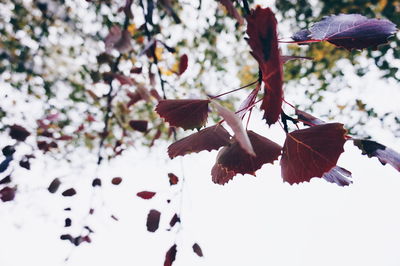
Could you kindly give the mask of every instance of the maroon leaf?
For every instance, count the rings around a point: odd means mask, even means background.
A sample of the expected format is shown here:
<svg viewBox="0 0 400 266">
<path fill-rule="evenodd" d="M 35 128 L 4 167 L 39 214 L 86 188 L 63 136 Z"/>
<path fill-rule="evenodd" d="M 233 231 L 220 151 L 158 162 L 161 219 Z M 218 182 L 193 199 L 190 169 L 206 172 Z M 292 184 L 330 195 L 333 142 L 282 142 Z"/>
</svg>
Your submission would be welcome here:
<svg viewBox="0 0 400 266">
<path fill-rule="evenodd" d="M 327 124 L 319 125 L 305 129 L 297 130 L 287 134 L 286 140 L 283 149 L 283 154 L 281 160 L 281 169 L 283 180 L 291 184 L 307 181 L 314 177 L 321 177 L 335 167 L 340 154 L 344 151 L 343 146 L 346 140 L 345 136 L 346 132 L 342 124 L 336 123 L 329 123 Z"/>
<path fill-rule="evenodd" d="M 325 173 L 322 177 L 323 178 L 327 181 L 331 183 L 335 183 L 340 186 L 347 186 L 354 182 L 348 179 L 351 178 L 351 172 L 341 167 L 337 166 L 334 166 L 329 172 Z"/>
<path fill-rule="evenodd" d="M 281 153 L 282 147 L 266 138 L 252 131 L 248 131 L 248 135 L 253 146 L 255 150 L 255 155 L 257 156 L 252 156 L 246 153 L 241 147 L 237 141 L 228 146 L 223 148 L 218 155 L 217 160 L 217 164 L 224 168 L 228 171 L 232 171 L 236 174 L 248 174 L 255 175 L 255 171 L 261 168 L 265 163 L 271 163 L 278 158 Z"/>
<path fill-rule="evenodd" d="M 30 134 L 25 128 L 19 125 L 13 124 L 15 125 L 10 126 L 10 129 L 9 134 L 11 138 L 20 141 L 25 141 L 26 139 Z"/>
<path fill-rule="evenodd" d="M 164 266 L 172 266 L 172 264 L 175 260 L 177 251 L 177 247 L 175 243 L 167 252 L 165 256 Z"/>
<path fill-rule="evenodd" d="M 181 75 L 185 72 L 188 66 L 188 56 L 185 54 L 184 54 L 180 57 L 179 66 L 179 73 L 177 74 Z"/>
<path fill-rule="evenodd" d="M 158 229 L 159 225 L 160 217 L 161 213 L 158 211 L 153 209 L 148 213 L 146 225 L 148 231 L 150 232 L 154 232 Z"/>
<path fill-rule="evenodd" d="M 5 202 L 10 201 L 12 201 L 15 197 L 16 188 L 12 188 L 7 186 L 0 190 L 0 197 L 1 201 Z"/>
<path fill-rule="evenodd" d="M 174 174 L 172 173 L 168 173 L 169 181 L 170 185 L 175 185 L 179 182 L 179 178 Z"/>
<path fill-rule="evenodd" d="M 246 153 L 251 154 L 249 155 L 255 156 L 254 150 L 252 146 L 246 131 L 244 130 L 241 119 L 236 114 L 232 112 L 220 105 L 216 102 L 212 102 L 216 108 L 219 115 L 222 116 L 227 123 L 231 128 L 235 134 L 234 137 Z"/>
<path fill-rule="evenodd" d="M 156 192 L 142 191 L 143 192 L 139 192 L 138 191 L 137 196 L 143 199 L 147 199 L 145 200 L 153 198 L 155 196 Z"/>
<path fill-rule="evenodd" d="M 300 110 L 296 109 L 295 113 L 299 119 L 303 122 L 307 122 L 305 124 L 310 126 L 317 125 L 321 125 L 326 123 L 322 120 L 313 116 L 312 115 Z"/>
<path fill-rule="evenodd" d="M 303 30 L 295 34 L 292 38 L 296 41 L 314 42 L 317 41 L 327 41 L 337 46 L 351 50 L 352 49 L 361 49 L 371 47 L 377 47 L 378 45 L 386 43 L 388 38 L 394 34 L 397 30 L 396 25 L 388 20 L 382 19 L 368 19 L 368 18 L 358 14 L 340 14 L 326 17 L 312 26 L 309 31 Z"/>
<path fill-rule="evenodd" d="M 220 125 L 219 124 L 200 130 L 200 131 L 175 142 L 168 147 L 168 154 L 171 159 L 176 157 L 185 155 L 194 152 L 196 153 L 205 150 L 209 151 L 216 150 L 225 145 L 229 144 L 230 134 Z"/>
<path fill-rule="evenodd" d="M 171 126 L 180 127 L 186 130 L 189 129 L 199 128 L 203 126 L 206 122 L 208 114 L 208 108 L 209 100 L 191 99 L 184 99 L 182 100 L 161 100 L 158 104 L 155 110 L 158 114 L 168 122 Z"/>
<path fill-rule="evenodd" d="M 236 19 L 239 25 L 243 25 L 244 21 L 243 17 L 239 14 L 237 10 L 234 6 L 232 1 L 230 0 L 219 0 L 220 3 L 226 8 L 229 15 Z"/>
<path fill-rule="evenodd" d="M 216 162 L 213 167 L 211 171 L 212 179 L 213 182 L 217 184 L 223 185 L 231 180 L 236 175 L 235 172 L 231 171 L 228 170 Z M 218 157 L 217 155 L 217 159 L 218 161 Z"/>
<path fill-rule="evenodd" d="M 55 178 L 50 184 L 48 188 L 48 191 L 51 193 L 55 193 L 58 189 L 61 184 L 61 181 L 57 178 Z"/>
<path fill-rule="evenodd" d="M 132 120 L 128 122 L 131 128 L 140 132 L 146 132 L 147 130 L 148 122 L 145 120 Z"/>
<path fill-rule="evenodd" d="M 142 67 L 133 67 L 130 71 L 130 73 L 134 74 L 138 74 L 142 73 Z"/>
<path fill-rule="evenodd" d="M 400 154 L 397 152 L 381 144 L 374 141 L 368 140 L 355 139 L 354 141 L 354 145 L 356 146 L 361 150 L 363 155 L 367 155 L 369 158 L 374 157 L 378 158 L 380 162 L 384 165 L 387 163 L 391 165 L 393 167 L 398 171 L 400 171 Z"/>
<path fill-rule="evenodd" d="M 170 224 L 171 228 L 177 223 L 179 222 L 180 223 L 181 221 L 179 216 L 177 216 L 179 215 L 175 213 L 171 220 L 169 224 Z"/>
<path fill-rule="evenodd" d="M 76 193 L 75 189 L 73 188 L 71 188 L 66 190 L 61 194 L 65 197 L 70 197 L 75 195 Z"/>
<path fill-rule="evenodd" d="M 247 111 L 249 111 L 253 106 L 257 98 L 258 93 L 260 88 L 259 85 L 248 95 L 248 96 L 242 103 L 239 108 L 238 112 L 236 112 L 237 116 L 238 116 L 242 119 L 243 119 Z"/>
<path fill-rule="evenodd" d="M 122 182 L 122 178 L 120 177 L 114 177 L 111 181 L 112 184 L 114 185 L 118 185 Z"/>
<path fill-rule="evenodd" d="M 283 74 L 282 63 L 280 53 L 278 46 L 277 29 L 277 22 L 274 13 L 268 8 L 264 9 L 258 6 L 255 10 L 252 10 L 250 14 L 246 17 L 248 24 L 247 29 L 247 33 L 249 37 L 248 42 L 252 50 L 252 54 L 258 62 L 262 73 L 262 77 L 264 84 L 264 90 L 265 94 L 262 102 L 261 109 L 265 111 L 263 117 L 269 125 L 274 124 L 278 120 L 281 110 L 283 95 Z"/>
<path fill-rule="evenodd" d="M 196 253 L 199 257 L 203 257 L 203 253 L 201 247 L 196 243 L 192 246 L 194 253 Z"/>
</svg>

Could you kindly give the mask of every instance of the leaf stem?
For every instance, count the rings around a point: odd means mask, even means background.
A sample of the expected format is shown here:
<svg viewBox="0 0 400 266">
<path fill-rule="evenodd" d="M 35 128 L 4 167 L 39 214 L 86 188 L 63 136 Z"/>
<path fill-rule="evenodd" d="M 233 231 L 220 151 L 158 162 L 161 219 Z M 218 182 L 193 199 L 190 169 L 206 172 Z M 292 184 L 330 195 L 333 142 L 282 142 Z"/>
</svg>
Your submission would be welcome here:
<svg viewBox="0 0 400 266">
<path fill-rule="evenodd" d="M 212 100 L 223 96 L 237 91 L 251 86 L 257 83 L 258 81 L 259 80 L 252 82 L 251 83 L 238 88 L 224 93 L 220 94 L 216 96 L 210 96 L 208 97 Z"/>
</svg>

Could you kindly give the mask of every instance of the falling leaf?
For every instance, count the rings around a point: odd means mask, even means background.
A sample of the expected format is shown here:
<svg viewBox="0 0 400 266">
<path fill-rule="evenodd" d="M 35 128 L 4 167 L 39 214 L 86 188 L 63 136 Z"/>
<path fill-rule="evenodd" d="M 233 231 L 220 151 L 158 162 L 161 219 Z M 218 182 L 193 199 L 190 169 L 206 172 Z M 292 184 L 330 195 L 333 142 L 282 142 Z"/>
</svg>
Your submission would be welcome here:
<svg viewBox="0 0 400 266">
<path fill-rule="evenodd" d="M 196 243 L 195 242 L 193 246 L 192 246 L 194 253 L 196 253 L 199 257 L 203 257 L 203 253 L 201 247 Z"/>
<path fill-rule="evenodd" d="M 147 199 L 145 200 L 153 198 L 156 194 L 156 192 L 144 191 L 140 192 L 139 193 L 138 191 L 137 196 L 143 199 Z"/>
<path fill-rule="evenodd" d="M 65 190 L 62 194 L 62 196 L 66 197 L 70 197 L 75 195 L 76 193 L 75 189 L 73 188 L 72 188 Z"/>
<path fill-rule="evenodd" d="M 120 177 L 114 177 L 113 179 L 112 177 L 111 183 L 114 185 L 118 185 L 122 182 L 122 178 Z"/>
<path fill-rule="evenodd" d="M 400 154 L 392 149 L 374 141 L 368 140 L 355 139 L 354 141 L 354 145 L 358 147 L 362 152 L 363 155 L 367 155 L 369 158 L 374 157 L 378 158 L 380 162 L 384 165 L 387 163 L 391 165 L 393 167 L 398 171 L 400 171 Z"/>
<path fill-rule="evenodd" d="M 188 56 L 185 54 L 184 54 L 180 57 L 179 64 L 179 70 L 178 74 L 181 75 L 185 72 L 188 66 Z"/>
<path fill-rule="evenodd" d="M 169 181 L 170 185 L 176 185 L 178 183 L 179 179 L 176 175 L 172 173 L 168 173 Z"/>
<path fill-rule="evenodd" d="M 219 0 L 219 1 L 226 9 L 229 15 L 236 19 L 239 25 L 243 25 L 244 21 L 243 17 L 242 17 L 234 6 L 233 2 L 230 0 Z"/>
<path fill-rule="evenodd" d="M 182 139 L 175 142 L 168 147 L 168 154 L 171 159 L 176 157 L 185 155 L 194 152 L 196 153 L 205 150 L 209 151 L 216 150 L 225 145 L 229 144 L 230 137 L 229 133 L 220 125 L 218 124 L 213 126 L 205 128 L 201 130 Z"/>
<path fill-rule="evenodd" d="M 131 128 L 140 132 L 146 132 L 147 130 L 148 122 L 145 120 L 130 120 L 129 123 L 129 125 Z"/>
<path fill-rule="evenodd" d="M 258 6 L 254 11 L 254 8 L 246 18 L 248 24 L 247 29 L 247 33 L 249 37 L 248 42 L 252 50 L 252 54 L 258 62 L 260 68 L 262 73 L 262 77 L 264 84 L 264 95 L 261 107 L 261 109 L 265 111 L 263 117 L 269 125 L 273 124 L 278 121 L 281 110 L 283 95 L 283 70 L 280 52 L 278 47 L 277 28 L 277 22 L 274 13 L 268 8 L 264 9 Z"/>
<path fill-rule="evenodd" d="M 395 24 L 385 19 L 370 19 L 359 14 L 340 14 L 325 17 L 320 21 L 316 23 L 309 30 L 303 30 L 297 33 L 292 37 L 295 41 L 306 42 L 327 41 L 337 46 L 351 50 L 352 49 L 361 49 L 370 47 L 375 48 L 379 45 L 386 43 L 388 38 L 394 34 L 397 30 Z"/>
<path fill-rule="evenodd" d="M 177 223 L 179 222 L 180 223 L 181 221 L 179 216 L 177 216 L 179 215 L 175 213 L 171 220 L 169 224 L 171 228 Z"/>
<path fill-rule="evenodd" d="M 283 149 L 283 154 L 281 160 L 281 169 L 283 180 L 291 184 L 307 181 L 314 177 L 322 177 L 325 173 L 330 171 L 334 167 L 335 167 L 340 154 L 344 151 L 343 146 L 346 140 L 346 131 L 341 123 L 329 123 L 327 124 L 319 125 L 305 129 L 297 130 L 287 134 L 286 140 Z"/>
<path fill-rule="evenodd" d="M 0 197 L 1 201 L 5 202 L 10 201 L 12 201 L 15 197 L 16 188 L 12 188 L 7 186 L 0 190 Z"/>
<path fill-rule="evenodd" d="M 167 252 L 165 256 L 164 266 L 172 266 L 172 264 L 175 260 L 176 259 L 177 247 L 175 243 Z"/>
<path fill-rule="evenodd" d="M 48 188 L 48 191 L 51 193 L 55 193 L 57 191 L 61 184 L 61 180 L 60 182 L 59 178 L 55 178 L 50 184 Z"/>
<path fill-rule="evenodd" d="M 150 232 L 154 232 L 158 229 L 159 225 L 160 217 L 161 213 L 158 211 L 154 209 L 153 209 L 149 211 L 147 218 L 146 226 L 148 231 Z"/>
<path fill-rule="evenodd" d="M 26 139 L 30 134 L 25 128 L 19 125 L 18 125 L 15 124 L 9 127 L 10 129 L 9 134 L 11 138 L 20 141 L 25 141 Z"/>
<path fill-rule="evenodd" d="M 217 162 L 220 165 L 228 171 L 232 171 L 236 174 L 248 174 L 255 175 L 255 171 L 261 168 L 263 164 L 269 163 L 273 163 L 273 161 L 277 160 L 281 153 L 282 147 L 266 138 L 252 131 L 247 131 L 248 135 L 250 139 L 251 143 L 255 150 L 255 156 L 252 156 L 246 153 L 241 147 L 237 141 L 233 142 L 228 146 L 223 148 L 218 155 Z"/>
<path fill-rule="evenodd" d="M 354 182 L 348 178 L 351 178 L 351 172 L 341 167 L 337 166 L 335 166 L 328 172 L 323 175 L 322 178 L 331 183 L 335 183 L 340 186 L 347 186 Z"/>
<path fill-rule="evenodd" d="M 216 108 L 219 115 L 222 116 L 229 126 L 230 126 L 234 133 L 234 137 L 246 153 L 251 154 L 249 155 L 255 156 L 254 150 L 252 146 L 246 131 L 244 130 L 241 119 L 234 113 L 231 111 L 218 104 L 217 102 L 213 102 L 213 104 Z"/>
<path fill-rule="evenodd" d="M 191 99 L 184 99 L 182 100 L 161 100 L 158 104 L 155 110 L 158 114 L 168 122 L 171 126 L 180 127 L 186 130 L 189 129 L 199 128 L 203 126 L 206 122 L 208 114 L 208 108 L 209 100 Z"/>
</svg>

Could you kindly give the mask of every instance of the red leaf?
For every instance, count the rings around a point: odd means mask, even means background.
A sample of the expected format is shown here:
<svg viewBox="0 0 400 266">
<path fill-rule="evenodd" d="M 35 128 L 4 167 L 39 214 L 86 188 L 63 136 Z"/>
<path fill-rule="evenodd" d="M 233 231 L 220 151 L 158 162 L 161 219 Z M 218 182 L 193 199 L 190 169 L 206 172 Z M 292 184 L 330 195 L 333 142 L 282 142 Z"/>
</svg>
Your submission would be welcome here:
<svg viewBox="0 0 400 266">
<path fill-rule="evenodd" d="M 234 137 L 246 153 L 255 156 L 254 150 L 252 146 L 246 131 L 244 130 L 241 119 L 234 113 L 215 102 L 213 102 L 214 105 L 217 109 L 218 114 L 222 116 L 227 123 L 231 128 L 235 134 Z"/>
<path fill-rule="evenodd" d="M 199 152 L 205 150 L 211 151 L 212 150 L 216 150 L 223 146 L 229 144 L 230 134 L 220 125 L 218 124 L 199 131 L 184 138 L 175 142 L 168 147 L 168 154 L 171 159 L 181 155 L 182 156 L 194 152 Z"/>
<path fill-rule="evenodd" d="M 134 74 L 138 74 L 142 73 L 142 67 L 133 67 L 130 71 L 130 73 Z"/>
<path fill-rule="evenodd" d="M 231 145 L 223 148 L 218 155 L 217 160 L 217 164 L 224 168 L 228 171 L 232 171 L 236 174 L 248 174 L 255 175 L 255 171 L 261 168 L 265 163 L 271 163 L 278 158 L 281 153 L 282 147 L 266 138 L 252 131 L 248 131 L 249 138 L 255 150 L 255 156 L 251 156 L 242 149 L 237 141 L 232 143 Z"/>
<path fill-rule="evenodd" d="M 219 1 L 227 10 L 228 14 L 236 19 L 239 25 L 243 25 L 244 21 L 242 16 L 238 13 L 237 9 L 235 8 L 232 1 L 230 0 L 219 0 Z"/>
<path fill-rule="evenodd" d="M 180 217 L 179 218 L 178 214 L 175 213 L 171 220 L 169 224 L 170 224 L 171 228 L 178 222 L 181 222 Z"/>
<path fill-rule="evenodd" d="M 247 32 L 249 37 L 248 42 L 252 50 L 252 54 L 258 62 L 262 73 L 262 77 L 264 84 L 264 90 L 265 94 L 262 102 L 261 109 L 265 111 L 263 117 L 269 125 L 274 124 L 278 119 L 281 112 L 283 93 L 283 74 L 282 63 L 280 53 L 278 46 L 277 29 L 277 22 L 273 12 L 268 8 L 264 9 L 258 6 L 254 11 L 253 9 L 246 19 L 248 23 Z"/>
<path fill-rule="evenodd" d="M 71 188 L 66 190 L 61 194 L 65 197 L 70 197 L 75 195 L 76 193 L 75 189 L 73 188 Z"/>
<path fill-rule="evenodd" d="M 55 193 L 58 189 L 61 184 L 60 180 L 57 178 L 55 178 L 50 184 L 48 188 L 48 191 L 51 193 Z"/>
<path fill-rule="evenodd" d="M 26 139 L 30 134 L 25 128 L 19 125 L 13 124 L 15 125 L 10 126 L 10 130 L 9 134 L 11 138 L 20 141 L 25 141 Z"/>
<path fill-rule="evenodd" d="M 327 124 L 319 125 L 305 129 L 297 130 L 287 134 L 286 140 L 284 145 L 282 158 L 281 161 L 281 169 L 283 180 L 291 184 L 307 181 L 314 177 L 321 177 L 335 167 L 340 154 L 344 151 L 343 146 L 346 140 L 346 131 L 340 123 L 329 123 Z"/>
<path fill-rule="evenodd" d="M 146 225 L 148 231 L 150 232 L 154 232 L 158 229 L 159 225 L 160 217 L 161 213 L 158 211 L 153 209 L 148 213 Z"/>
<path fill-rule="evenodd" d="M 168 173 L 169 181 L 170 185 L 176 185 L 178 183 L 179 179 L 176 175 L 172 173 Z"/>
<path fill-rule="evenodd" d="M 143 192 L 139 192 L 138 191 L 137 196 L 143 199 L 147 199 L 145 200 L 153 198 L 155 196 L 156 192 L 142 191 Z"/>
<path fill-rule="evenodd" d="M 391 165 L 393 167 L 398 171 L 400 171 L 400 154 L 392 149 L 389 148 L 381 144 L 374 141 L 369 140 L 365 140 L 355 139 L 354 141 L 354 145 L 355 145 L 361 150 L 363 155 L 367 155 L 369 158 L 374 157 L 378 158 L 380 162 L 384 165 L 387 163 Z"/>
<path fill-rule="evenodd" d="M 164 266 L 172 266 L 172 264 L 175 260 L 177 251 L 176 247 L 177 248 L 176 244 L 174 244 L 167 252 L 165 257 Z"/>
<path fill-rule="evenodd" d="M 120 177 L 114 177 L 111 181 L 112 184 L 114 185 L 118 185 L 122 182 L 122 178 Z"/>
<path fill-rule="evenodd" d="M 131 128 L 140 132 L 145 132 L 147 131 L 147 127 L 148 123 L 146 120 L 133 120 L 129 121 L 129 124 Z"/>
<path fill-rule="evenodd" d="M 1 201 L 5 202 L 10 201 L 12 201 L 15 197 L 16 188 L 12 188 L 7 186 L 0 190 L 0 197 Z"/>
<path fill-rule="evenodd" d="M 235 172 L 231 171 L 229 171 L 225 168 L 224 168 L 219 164 L 216 162 L 213 167 L 211 171 L 212 179 L 213 182 L 217 184 L 223 185 L 228 182 L 236 175 Z M 218 161 L 218 157 L 217 155 L 217 159 Z"/>
<path fill-rule="evenodd" d="M 188 56 L 185 54 L 184 54 L 180 57 L 179 66 L 179 73 L 177 74 L 181 75 L 185 72 L 188 66 Z"/>
<path fill-rule="evenodd" d="M 203 257 L 203 253 L 201 247 L 196 243 L 192 246 L 194 253 L 196 253 L 199 257 Z"/>
<path fill-rule="evenodd" d="M 186 130 L 189 129 L 199 128 L 203 126 L 206 122 L 208 114 L 208 108 L 209 100 L 191 99 L 184 99 L 182 100 L 161 100 L 158 104 L 155 110 L 158 114 L 168 122 L 171 126 L 180 127 Z"/>
</svg>

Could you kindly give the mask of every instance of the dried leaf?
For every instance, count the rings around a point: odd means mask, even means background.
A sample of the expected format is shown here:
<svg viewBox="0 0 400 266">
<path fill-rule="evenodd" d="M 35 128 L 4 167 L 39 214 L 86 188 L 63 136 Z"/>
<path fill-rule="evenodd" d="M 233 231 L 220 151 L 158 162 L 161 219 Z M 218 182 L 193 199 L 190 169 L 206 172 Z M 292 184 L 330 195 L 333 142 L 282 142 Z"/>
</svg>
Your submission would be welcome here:
<svg viewBox="0 0 400 266">
<path fill-rule="evenodd" d="M 156 194 L 156 192 L 144 191 L 140 192 L 139 193 L 138 191 L 137 196 L 143 199 L 147 199 L 145 200 L 153 198 Z"/>
<path fill-rule="evenodd" d="M 234 137 L 246 153 L 251 154 L 249 155 L 255 156 L 254 150 L 252 146 L 246 131 L 244 130 L 241 119 L 234 113 L 225 108 L 217 103 L 218 102 L 213 102 L 213 103 L 216 108 L 219 115 L 222 116 L 229 126 L 230 126 L 234 133 Z"/>
<path fill-rule="evenodd" d="M 189 129 L 199 128 L 203 126 L 206 122 L 208 114 L 208 108 L 209 100 L 191 99 L 185 99 L 183 100 L 161 100 L 158 104 L 155 110 L 158 114 L 168 122 L 171 126 L 180 127 L 186 130 Z"/>
<path fill-rule="evenodd" d="M 305 129 L 297 130 L 287 134 L 286 140 L 283 149 L 283 154 L 281 160 L 281 169 L 283 180 L 291 184 L 308 181 L 314 177 L 321 177 L 335 167 L 340 154 L 344 151 L 343 146 L 346 140 L 346 131 L 340 123 L 329 123 L 327 124 L 319 125 Z"/>
<path fill-rule="evenodd" d="M 216 150 L 225 145 L 229 144 L 230 134 L 220 125 L 219 124 L 203 129 L 196 133 L 190 135 L 182 139 L 175 142 L 168 147 L 168 154 L 171 159 L 176 157 L 185 155 L 194 152 L 196 153 L 205 150 L 209 151 Z"/>
<path fill-rule="evenodd" d="M 146 225 L 148 231 L 150 232 L 154 232 L 158 229 L 159 225 L 160 217 L 161 213 L 158 211 L 154 209 L 153 209 L 148 213 Z"/>
<path fill-rule="evenodd" d="M 398 171 L 400 171 L 400 154 L 392 149 L 374 141 L 368 140 L 355 139 L 354 141 L 354 145 L 358 147 L 362 152 L 363 155 L 367 155 L 369 158 L 374 157 L 378 158 L 380 162 L 384 165 L 387 163 L 391 165 L 393 167 Z"/>
</svg>

